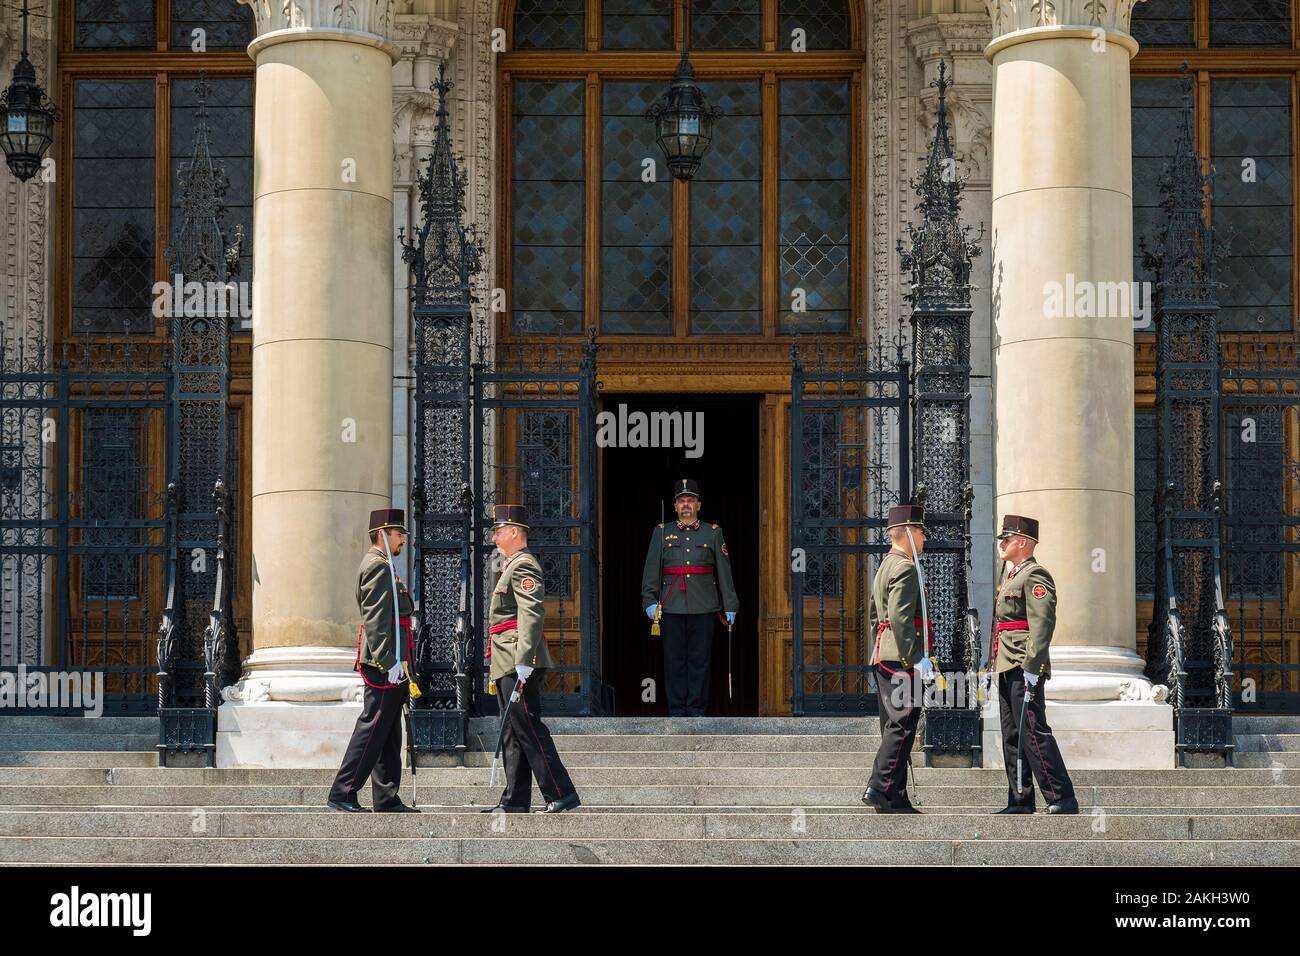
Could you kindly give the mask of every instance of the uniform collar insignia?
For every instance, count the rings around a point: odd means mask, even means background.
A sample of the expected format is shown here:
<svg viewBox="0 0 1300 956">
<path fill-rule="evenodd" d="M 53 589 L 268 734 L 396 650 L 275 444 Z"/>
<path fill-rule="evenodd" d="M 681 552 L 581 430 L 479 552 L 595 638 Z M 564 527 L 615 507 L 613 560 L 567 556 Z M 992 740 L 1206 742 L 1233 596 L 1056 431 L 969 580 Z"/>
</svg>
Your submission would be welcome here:
<svg viewBox="0 0 1300 956">
<path fill-rule="evenodd" d="M 679 519 L 676 523 L 679 530 L 697 530 L 701 526 L 698 518 L 690 525 L 685 524 Z"/>
</svg>

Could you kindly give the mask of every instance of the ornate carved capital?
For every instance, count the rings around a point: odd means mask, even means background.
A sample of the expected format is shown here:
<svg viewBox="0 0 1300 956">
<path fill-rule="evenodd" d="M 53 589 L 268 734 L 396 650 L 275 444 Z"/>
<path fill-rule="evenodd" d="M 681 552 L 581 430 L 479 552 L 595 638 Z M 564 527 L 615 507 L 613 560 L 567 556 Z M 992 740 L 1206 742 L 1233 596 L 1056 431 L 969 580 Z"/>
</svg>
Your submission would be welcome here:
<svg viewBox="0 0 1300 956">
<path fill-rule="evenodd" d="M 932 140 L 937 120 L 937 91 L 933 85 L 941 61 L 952 65 L 952 85 L 947 94 L 949 119 L 957 158 L 972 185 L 987 184 L 990 178 L 992 94 L 992 76 L 984 52 L 991 38 L 990 23 L 982 13 L 964 14 L 940 14 L 910 21 L 907 27 L 908 44 L 922 68 L 923 86 L 919 94 L 920 118 L 924 125 L 927 140 Z"/>
<path fill-rule="evenodd" d="M 353 31 L 373 34 L 388 40 L 392 37 L 394 0 L 236 0 L 253 9 L 258 37 L 280 30 L 308 28 L 312 29 Z"/>
<path fill-rule="evenodd" d="M 1133 9 L 1141 0 L 987 0 L 987 10 L 992 23 L 994 39 L 1016 31 L 1040 27 L 1075 27 L 1087 29 L 1103 28 L 1107 31 L 1128 34 Z"/>
<path fill-rule="evenodd" d="M 404 56 L 425 56 L 437 59 L 447 59 L 460 33 L 460 26 L 427 14 L 398 14 L 394 19 L 392 40 Z"/>
</svg>

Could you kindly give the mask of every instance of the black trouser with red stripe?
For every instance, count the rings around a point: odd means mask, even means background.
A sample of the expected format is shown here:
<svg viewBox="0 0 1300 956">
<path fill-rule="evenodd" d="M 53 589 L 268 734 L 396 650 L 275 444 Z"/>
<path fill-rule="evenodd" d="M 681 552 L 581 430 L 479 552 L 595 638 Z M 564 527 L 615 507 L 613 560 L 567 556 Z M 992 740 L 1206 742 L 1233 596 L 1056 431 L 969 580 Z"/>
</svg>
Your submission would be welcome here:
<svg viewBox="0 0 1300 956">
<path fill-rule="evenodd" d="M 403 733 L 401 715 L 408 692 L 408 684 L 404 681 L 388 688 L 387 673 L 363 663 L 360 667 L 365 682 L 362 711 L 357 720 L 341 766 L 330 792 L 329 800 L 337 802 L 355 802 L 360 787 L 370 778 L 372 786 L 372 805 L 375 810 L 390 808 L 402 803 L 398 794 L 402 766 L 401 751 Z"/>
<path fill-rule="evenodd" d="M 661 616 L 661 634 L 663 643 L 665 664 L 665 688 L 670 716 L 704 716 L 707 708 L 710 661 L 714 632 L 715 612 L 689 614 L 664 612 Z"/>
<path fill-rule="evenodd" d="M 531 802 L 531 778 L 535 777 L 544 800 L 549 803 L 576 792 L 574 786 L 558 754 L 552 736 L 542 721 L 541 690 L 543 671 L 537 668 L 525 684 L 519 700 L 509 709 L 509 718 L 504 731 L 502 747 L 506 784 L 499 801 L 500 805 L 529 809 Z M 499 712 L 503 714 L 518 681 L 517 675 L 513 671 L 496 680 Z"/>
<path fill-rule="evenodd" d="M 1075 796 L 1073 786 L 1045 714 L 1045 678 L 1040 680 L 1033 690 L 1033 696 L 1025 713 L 1025 736 L 1022 755 L 1022 795 L 1016 796 L 1016 763 L 1019 722 L 1024 699 L 1025 684 L 1022 669 L 1018 667 L 998 674 L 1000 707 L 1005 769 L 1009 785 L 1008 806 L 1035 807 L 1033 783 L 1035 779 L 1047 802 L 1052 803 Z"/>
<path fill-rule="evenodd" d="M 912 673 L 903 669 L 900 661 L 874 665 L 873 669 L 876 676 L 881 743 L 875 759 L 868 787 L 884 795 L 895 806 L 911 805 L 906 793 L 908 773 L 908 759 L 911 752 L 922 710 L 922 701 L 913 699 L 914 682 Z"/>
</svg>

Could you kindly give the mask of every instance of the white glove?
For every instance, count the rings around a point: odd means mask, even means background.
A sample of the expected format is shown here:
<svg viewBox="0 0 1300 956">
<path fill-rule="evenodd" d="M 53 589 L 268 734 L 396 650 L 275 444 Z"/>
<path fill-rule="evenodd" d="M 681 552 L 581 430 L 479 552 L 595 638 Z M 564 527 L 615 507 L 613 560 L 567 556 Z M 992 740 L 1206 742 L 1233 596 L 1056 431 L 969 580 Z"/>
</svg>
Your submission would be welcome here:
<svg viewBox="0 0 1300 956">
<path fill-rule="evenodd" d="M 403 672 L 404 668 L 403 662 L 398 661 L 388 672 L 388 677 L 389 683 L 394 684 L 401 683 L 404 678 Z"/>
<path fill-rule="evenodd" d="M 1026 672 L 1024 674 L 1024 679 L 1027 686 L 1031 689 L 1035 688 L 1040 679 L 1039 675 Z"/>
<path fill-rule="evenodd" d="M 654 619 L 656 612 L 658 608 L 658 604 L 656 603 L 649 606 L 644 610 L 648 618 L 652 620 Z"/>
<path fill-rule="evenodd" d="M 923 656 L 916 666 L 917 673 L 924 681 L 932 680 L 935 673 L 934 667 L 929 657 Z"/>
<path fill-rule="evenodd" d="M 534 667 L 522 664 L 518 664 L 515 669 L 518 678 L 520 682 L 526 682 L 530 677 L 534 670 Z"/>
<path fill-rule="evenodd" d="M 990 669 L 985 671 L 982 677 L 984 694 L 987 697 L 991 696 L 996 679 L 996 675 L 994 671 Z"/>
</svg>

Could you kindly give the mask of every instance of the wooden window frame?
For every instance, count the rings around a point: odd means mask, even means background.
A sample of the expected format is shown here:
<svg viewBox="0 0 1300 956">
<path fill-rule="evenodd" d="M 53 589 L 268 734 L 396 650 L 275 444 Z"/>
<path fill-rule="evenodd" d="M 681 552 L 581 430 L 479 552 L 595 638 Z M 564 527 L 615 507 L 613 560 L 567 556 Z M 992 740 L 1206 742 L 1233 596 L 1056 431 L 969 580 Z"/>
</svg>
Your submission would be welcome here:
<svg viewBox="0 0 1300 956">
<path fill-rule="evenodd" d="M 759 50 L 691 51 L 691 63 L 699 80 L 744 79 L 760 82 L 763 114 L 761 246 L 761 332 L 690 334 L 690 184 L 673 179 L 672 321 L 671 334 L 600 334 L 601 245 L 601 92 L 603 80 L 658 80 L 666 86 L 676 69 L 684 40 L 685 0 L 674 0 L 674 49 L 661 51 L 600 50 L 602 0 L 586 0 L 586 51 L 514 50 L 514 0 L 501 4 L 501 21 L 507 33 L 507 51 L 497 56 L 497 181 L 503 186 L 497 216 L 495 285 L 505 291 L 506 311 L 497 314 L 497 341 L 504 345 L 522 345 L 530 341 L 513 333 L 512 255 L 513 231 L 510 187 L 513 161 L 512 92 L 515 80 L 567 80 L 585 83 L 584 172 L 583 333 L 576 335 L 545 335 L 546 341 L 579 341 L 589 329 L 596 329 L 602 343 L 635 345 L 659 343 L 730 344 L 789 342 L 793 334 L 779 332 L 779 80 L 784 79 L 847 79 L 850 92 L 849 324 L 845 332 L 826 334 L 828 340 L 849 340 L 867 334 L 869 240 L 866 231 L 866 132 L 864 18 L 861 4 L 848 3 L 851 49 L 795 53 L 777 49 L 779 0 L 762 0 L 762 42 Z"/>
</svg>

